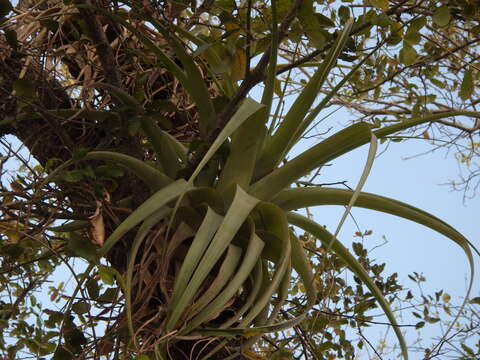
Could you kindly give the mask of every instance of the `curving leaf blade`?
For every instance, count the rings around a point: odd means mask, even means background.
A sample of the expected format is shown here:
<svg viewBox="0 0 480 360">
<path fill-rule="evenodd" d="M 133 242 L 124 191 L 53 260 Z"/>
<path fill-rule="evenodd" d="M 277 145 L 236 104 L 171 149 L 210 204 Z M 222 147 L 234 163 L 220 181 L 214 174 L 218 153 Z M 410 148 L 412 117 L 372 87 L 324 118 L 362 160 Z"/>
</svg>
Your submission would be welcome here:
<svg viewBox="0 0 480 360">
<path fill-rule="evenodd" d="M 303 216 L 293 213 L 288 213 L 288 219 L 291 224 L 299 227 L 318 238 L 321 242 L 327 246 L 331 246 L 332 251 L 334 251 L 365 284 L 370 290 L 383 309 L 393 328 L 400 343 L 404 359 L 408 360 L 408 350 L 402 333 L 397 323 L 394 315 L 388 303 L 383 296 L 380 290 L 373 281 L 363 267 L 337 239 L 322 226 Z M 332 238 L 335 240 L 332 242 Z"/>
<path fill-rule="evenodd" d="M 249 195 L 239 187 L 237 186 L 235 196 L 219 228 L 202 257 L 189 282 L 177 303 L 175 307 L 171 308 L 171 313 L 167 316 L 166 330 L 170 331 L 174 329 L 181 315 L 189 304 L 190 304 L 196 293 L 218 260 L 232 241 L 237 232 L 259 200 Z"/>
<path fill-rule="evenodd" d="M 179 179 L 158 191 L 154 194 L 141 205 L 122 222 L 108 238 L 103 246 L 99 251 L 99 255 L 103 256 L 110 250 L 123 235 L 154 213 L 185 192 L 188 188 L 188 184 L 184 179 Z"/>
</svg>

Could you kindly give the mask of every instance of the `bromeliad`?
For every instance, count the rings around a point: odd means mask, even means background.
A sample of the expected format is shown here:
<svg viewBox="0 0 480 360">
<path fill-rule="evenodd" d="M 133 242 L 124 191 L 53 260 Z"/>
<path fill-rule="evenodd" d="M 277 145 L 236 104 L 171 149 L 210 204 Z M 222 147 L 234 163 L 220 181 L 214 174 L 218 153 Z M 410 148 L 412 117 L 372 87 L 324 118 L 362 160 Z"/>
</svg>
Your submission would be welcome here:
<svg viewBox="0 0 480 360">
<path fill-rule="evenodd" d="M 209 51 L 212 63 L 220 60 L 205 40 L 174 26 L 169 28 L 162 21 L 140 13 L 164 38 L 177 58 L 176 62 L 161 48 L 121 16 L 99 9 L 102 14 L 129 30 L 180 83 L 196 105 L 198 112 L 198 137 L 183 143 L 158 126 L 159 114 L 144 108 L 136 98 L 112 84 L 97 83 L 92 86 L 107 92 L 121 104 L 121 119 L 138 123 L 147 146 L 154 151 L 154 163 L 148 163 L 120 152 L 92 151 L 61 167 L 65 168 L 74 163 L 112 163 L 133 173 L 141 179 L 151 195 L 116 227 L 99 249 L 83 279 L 87 281 L 89 272 L 130 234 L 131 243 L 127 244 L 128 260 L 125 267 L 112 270 L 121 286 L 125 302 L 122 320 L 115 322 L 117 333 L 125 337 L 124 343 L 138 352 L 149 352 L 162 358 L 168 356 L 174 343 L 217 337 L 222 341 L 208 349 L 211 356 L 226 344 L 239 351 L 250 347 L 265 333 L 279 331 L 302 323 L 318 300 L 312 256 L 306 252 L 294 229 L 301 229 L 318 239 L 331 251 L 337 255 L 366 286 L 384 311 L 396 334 L 404 359 L 408 358 L 407 346 L 388 302 L 362 265 L 337 238 L 338 229 L 333 235 L 311 219 L 294 212 L 305 207 L 325 205 L 343 205 L 347 208 L 339 227 L 352 207 L 359 206 L 409 219 L 439 232 L 458 244 L 466 254 L 471 270 L 467 299 L 472 286 L 474 268 L 472 250 L 478 253 L 471 243 L 452 227 L 432 215 L 401 202 L 361 191 L 374 159 L 378 139 L 410 127 L 442 118 L 461 115 L 480 118 L 480 113 L 457 111 L 414 118 L 375 130 L 369 124 L 362 122 L 349 126 L 287 161 L 286 156 L 300 140 L 319 112 L 373 52 L 366 56 L 310 111 L 331 70 L 336 64 L 352 31 L 353 20 L 347 21 L 323 60 L 282 119 L 271 115 L 277 60 L 278 35 L 277 22 L 273 21 L 270 49 L 262 62 L 268 61 L 261 101 L 254 101 L 245 94 L 235 98 L 232 94 L 237 85 L 226 75 L 210 74 L 210 81 L 216 83 L 216 91 L 229 100 L 222 107 L 214 104 L 203 76 L 194 59 L 180 40 L 182 36 L 197 46 L 197 53 Z M 322 165 L 368 143 L 369 152 L 360 182 L 354 191 L 329 188 L 294 187 L 297 181 Z M 289 300 L 292 273 L 298 274 L 305 292 L 305 299 L 285 320 L 282 311 Z M 68 224 L 54 231 L 71 231 L 73 224 Z M 272 17 L 277 16 L 273 0 Z"/>
</svg>

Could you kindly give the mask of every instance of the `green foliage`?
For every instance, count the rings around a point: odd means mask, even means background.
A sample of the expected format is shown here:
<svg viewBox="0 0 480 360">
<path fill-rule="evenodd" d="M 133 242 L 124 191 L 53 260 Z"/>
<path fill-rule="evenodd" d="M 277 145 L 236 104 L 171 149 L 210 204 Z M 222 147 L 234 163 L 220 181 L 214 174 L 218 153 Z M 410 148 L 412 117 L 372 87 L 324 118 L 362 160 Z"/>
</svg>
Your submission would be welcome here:
<svg viewBox="0 0 480 360">
<path fill-rule="evenodd" d="M 185 345 L 193 349 L 207 341 L 199 357 L 225 358 L 226 350 L 258 357 L 263 351 L 271 358 L 312 357 L 353 359 L 358 353 L 346 329 L 359 330 L 373 321 L 372 310 L 382 309 L 397 338 L 403 358 L 408 359 L 408 348 L 394 308 L 402 289 L 396 274 L 384 275 L 385 264 L 372 261 L 363 243 L 353 242 L 352 252 L 336 237 L 352 207 L 359 206 L 405 218 L 435 230 L 461 246 L 471 270 L 468 290 L 462 305 L 453 309 L 449 295 L 441 293 L 414 305 L 415 330 L 442 320 L 435 310 L 440 305 L 449 320 L 443 338 L 480 301 L 469 298 L 474 276 L 474 245 L 450 225 L 422 210 L 388 198 L 361 192 L 375 158 L 377 138 L 384 142 L 391 135 L 459 117 L 478 120 L 480 114 L 470 108 L 479 77 L 477 64 L 462 63 L 452 46 L 471 37 L 478 11 L 465 2 L 425 2 L 426 11 L 415 3 L 405 17 L 399 12 L 403 5 L 381 0 L 359 1 L 303 1 L 297 8 L 294 1 L 214 2 L 197 7 L 195 3 L 169 2 L 165 9 L 155 2 L 128 2 L 122 9 L 63 2 L 45 12 L 29 8 L 36 27 L 28 33 L 21 19 L 5 19 L 5 45 L 10 61 L 38 52 L 52 68 L 52 74 L 31 81 L 22 76 L 43 67 L 28 69 L 4 87 L 15 93 L 14 111 L 1 118 L 0 126 L 17 135 L 40 124 L 50 129 L 42 148 L 32 144 L 29 134 L 21 139 L 42 162 L 38 168 L 25 163 L 2 200 L 0 292 L 9 294 L 10 304 L 0 300 L 1 328 L 18 341 L 14 345 L 2 334 L 0 348 L 10 359 L 26 349 L 34 356 L 61 359 L 108 357 L 145 360 L 175 358 Z M 299 185 L 306 175 L 370 142 L 369 156 L 355 191 Z M 315 124 L 316 116 L 333 105 L 342 105 L 363 113 L 365 117 L 289 158 L 289 154 Z M 331 204 L 347 207 L 334 235 L 312 219 L 290 211 Z M 50 304 L 45 309 L 32 294 L 43 287 L 61 265 L 70 272 L 74 281 L 49 286 Z M 44 93 L 54 94 L 60 89 L 70 105 L 49 106 Z M 459 95 L 462 104 L 439 104 L 445 92 Z M 251 89 L 260 82 L 265 86 L 259 103 L 248 96 Z M 479 355 L 469 342 L 460 345 L 465 357 Z M 284 116 L 280 107 L 290 92 L 296 97 Z M 8 15 L 12 4 L 0 0 L 0 18 Z M 41 46 L 33 40 L 38 31 L 47 40 Z M 312 338 L 287 335 L 292 328 L 299 334 L 310 333 Z M 414 274 L 410 279 L 421 284 L 423 276 Z M 301 69 L 303 78 L 289 73 Z M 345 281 L 347 270 L 354 282 Z M 410 292 L 403 301 L 414 301 Z M 97 334 L 102 325 L 106 334 Z"/>
<path fill-rule="evenodd" d="M 451 11 L 449 7 L 445 5 L 446 6 L 441 6 L 436 9 L 435 10 L 433 14 L 432 19 L 433 23 L 440 27 L 443 27 L 448 25 L 450 21 L 451 17 Z"/>
<path fill-rule="evenodd" d="M 464 75 L 464 77 L 461 86 L 459 95 L 462 100 L 466 100 L 470 98 L 472 96 L 474 89 L 474 85 L 472 72 L 469 70 L 467 70 Z"/>
</svg>

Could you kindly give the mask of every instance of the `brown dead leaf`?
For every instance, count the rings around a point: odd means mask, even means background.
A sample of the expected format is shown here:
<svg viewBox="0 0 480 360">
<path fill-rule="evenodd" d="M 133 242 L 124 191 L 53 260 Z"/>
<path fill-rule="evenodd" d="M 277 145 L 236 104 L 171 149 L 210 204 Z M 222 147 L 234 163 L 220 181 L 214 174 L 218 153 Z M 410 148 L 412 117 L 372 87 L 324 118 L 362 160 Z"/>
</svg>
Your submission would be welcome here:
<svg viewBox="0 0 480 360">
<path fill-rule="evenodd" d="M 102 212 L 102 203 L 97 200 L 97 207 L 95 213 L 89 217 L 89 225 L 88 234 L 91 242 L 96 245 L 103 246 L 105 238 L 105 229 Z"/>
<path fill-rule="evenodd" d="M 232 81 L 238 81 L 243 79 L 245 75 L 245 71 L 247 63 L 246 52 L 242 49 L 237 49 L 234 56 L 234 61 L 231 72 L 231 77 Z"/>
<path fill-rule="evenodd" d="M 106 336 L 102 338 L 101 337 L 100 341 L 97 346 L 97 355 L 100 356 L 106 356 L 110 354 L 113 350 L 114 346 L 112 339 Z"/>
<path fill-rule="evenodd" d="M 22 185 L 17 181 L 12 181 L 10 184 L 11 189 L 16 192 L 21 193 L 25 192 L 24 191 L 24 189 Z"/>
<path fill-rule="evenodd" d="M 225 26 L 227 31 L 232 31 L 231 36 L 230 34 L 229 39 L 236 41 L 240 35 L 241 31 L 241 29 L 239 25 L 234 23 L 227 23 Z M 233 31 L 236 30 L 235 32 Z"/>
<path fill-rule="evenodd" d="M 111 204 L 111 198 L 109 193 L 105 191 L 103 194 L 104 198 L 103 199 L 106 204 Z"/>
</svg>

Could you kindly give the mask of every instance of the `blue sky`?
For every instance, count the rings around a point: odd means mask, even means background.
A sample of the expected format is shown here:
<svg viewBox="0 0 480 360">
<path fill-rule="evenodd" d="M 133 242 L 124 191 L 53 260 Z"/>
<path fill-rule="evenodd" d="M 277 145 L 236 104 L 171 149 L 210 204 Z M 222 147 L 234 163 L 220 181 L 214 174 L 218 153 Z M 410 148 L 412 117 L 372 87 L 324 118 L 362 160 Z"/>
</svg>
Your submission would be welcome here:
<svg viewBox="0 0 480 360">
<path fill-rule="evenodd" d="M 441 186 L 458 175 L 457 161 L 453 157 L 438 152 L 407 160 L 402 158 L 425 152 L 433 147 L 429 144 L 416 140 L 410 140 L 406 142 L 390 144 L 389 149 L 375 160 L 372 171 L 363 190 L 394 198 L 420 208 L 440 218 L 453 226 L 478 246 L 478 215 L 480 211 L 480 203 L 477 196 L 463 204 L 461 192 L 452 192 L 449 186 Z M 453 293 L 462 294 L 465 288 L 463 280 L 468 269 L 463 252 L 458 246 L 443 236 L 412 222 L 392 216 L 357 208 L 351 212 L 362 230 L 373 230 L 373 235 L 364 238 L 366 246 L 373 247 L 383 242 L 382 235 L 386 236 L 388 243 L 374 251 L 379 259 L 388 259 L 387 267 L 404 275 L 413 271 L 424 272 L 429 280 L 429 285 L 434 289 L 447 287 Z M 334 161 L 330 167 L 325 167 L 317 181 L 323 183 L 347 180 L 349 187 L 355 187 L 366 160 L 368 148 L 365 146 Z M 318 221 L 334 229 L 343 212 L 343 208 L 330 206 L 315 209 L 315 213 Z M 350 218 L 341 230 L 340 237 L 349 242 L 357 228 Z"/>
<path fill-rule="evenodd" d="M 415 223 L 392 216 L 354 207 L 352 214 L 357 224 L 349 217 L 342 228 L 339 238 L 346 246 L 361 240 L 353 235 L 358 231 L 372 230 L 373 234 L 364 238 L 364 246 L 368 249 L 374 249 L 369 255 L 379 263 L 386 262 L 385 276 L 397 271 L 400 284 L 416 289 L 415 285 L 407 276 L 413 272 L 423 273 L 428 278 L 423 287 L 427 295 L 444 288 L 452 297 L 452 302 L 459 304 L 466 291 L 468 267 L 465 256 L 460 248 L 447 238 Z M 478 215 L 480 211 L 480 203 L 477 196 L 463 204 L 461 192 L 451 192 L 449 186 L 440 186 L 458 175 L 458 164 L 452 154 L 447 156 L 441 151 L 407 160 L 402 159 L 430 150 L 432 146 L 424 141 L 410 140 L 402 143 L 391 143 L 387 151 L 377 157 L 363 190 L 397 199 L 427 211 L 452 225 L 476 245 L 480 247 L 478 236 Z M 369 148 L 364 146 L 343 156 L 324 168 L 316 182 L 325 183 L 344 181 L 351 187 L 355 187 L 362 172 Z M 344 207 L 334 206 L 324 206 L 311 209 L 316 221 L 334 231 L 344 211 Z M 338 128 L 346 125 L 351 117 L 344 111 L 339 111 L 335 116 L 326 120 L 318 130 L 327 129 L 331 126 Z M 382 338 L 385 330 L 385 326 L 374 326 L 364 332 L 374 345 Z M 421 332 L 423 337 L 427 340 L 441 334 L 437 325 L 427 325 Z M 293 154 L 304 150 L 309 143 L 319 142 L 319 139 L 310 139 L 295 149 Z M 419 320 L 406 318 L 402 323 L 414 323 Z M 472 297 L 480 296 L 478 285 L 474 290 Z M 413 343 L 415 332 L 407 337 L 409 343 Z M 395 344 L 396 340 L 392 335 L 389 339 L 389 344 Z M 48 307 L 48 301 L 45 297 L 44 305 Z M 378 153 L 384 148 L 381 144 Z"/>
<path fill-rule="evenodd" d="M 456 228 L 477 246 L 480 247 L 478 225 L 480 210 L 480 202 L 478 196 L 463 204 L 461 192 L 451 192 L 449 186 L 439 186 L 458 176 L 458 165 L 452 154 L 445 156 L 444 152 L 440 151 L 406 161 L 401 158 L 425 152 L 432 147 L 426 142 L 415 140 L 391 144 L 389 149 L 375 161 L 372 171 L 363 190 L 398 199 L 418 207 L 440 218 Z M 424 288 L 428 294 L 443 288 L 457 302 L 465 294 L 468 268 L 466 258 L 458 246 L 441 235 L 412 222 L 362 209 L 355 209 L 351 212 L 362 231 L 373 230 L 373 235 L 364 238 L 365 248 L 371 249 L 384 242 L 383 237 L 387 239 L 387 243 L 371 252 L 371 256 L 387 264 L 385 275 L 398 271 L 400 283 L 412 287 L 416 285 L 406 276 L 414 271 L 424 274 L 427 279 Z M 330 167 L 325 167 L 318 181 L 324 183 L 342 181 L 346 180 L 349 186 L 354 187 L 362 171 L 368 149 L 365 146 L 338 159 Z M 329 207 L 314 208 L 315 220 L 334 230 L 343 213 L 343 207 Z M 337 112 L 324 123 L 321 128 L 326 129 L 330 126 L 334 126 L 338 129 L 348 123 L 353 117 L 345 112 Z M 353 236 L 357 229 L 353 221 L 348 218 L 338 238 L 346 245 L 359 240 Z M 383 334 L 383 327 L 369 329 L 370 339 L 374 344 Z M 422 330 L 426 337 L 438 335 L 438 330 L 433 325 Z M 477 285 L 472 296 L 480 296 L 480 289 Z M 480 275 L 477 270 L 477 280 Z"/>
<path fill-rule="evenodd" d="M 405 158 L 426 152 L 432 149 L 432 145 L 420 140 L 410 140 L 403 142 L 390 144 L 386 152 L 377 157 L 363 190 L 396 199 L 417 207 L 438 217 L 453 226 L 479 248 L 478 216 L 480 212 L 480 202 L 478 196 L 463 203 L 462 193 L 451 191 L 451 187 L 442 185 L 457 177 L 459 169 L 457 161 L 452 153 L 448 154 L 443 150 L 407 160 Z M 369 253 L 371 257 L 387 264 L 384 274 L 399 273 L 399 283 L 416 290 L 416 285 L 407 276 L 413 272 L 423 273 L 428 280 L 422 287 L 426 294 L 432 294 L 436 291 L 443 289 L 452 296 L 452 303 L 460 304 L 466 292 L 469 270 L 466 257 L 460 247 L 444 236 L 413 222 L 392 216 L 364 209 L 354 208 L 352 214 L 361 231 L 373 230 L 373 234 L 364 238 L 364 245 L 367 250 L 384 243 L 384 237 L 388 242 Z M 337 159 L 329 166 L 324 168 L 316 183 L 326 183 L 344 181 L 351 187 L 355 187 L 361 174 L 367 157 L 368 147 L 364 146 Z M 316 221 L 334 231 L 344 211 L 344 207 L 332 206 L 323 206 L 312 209 Z M 359 230 L 354 221 L 348 218 L 339 235 L 339 238 L 346 246 L 361 240 L 353 235 Z M 330 127 L 339 128 L 346 125 L 353 117 L 345 111 L 340 111 L 326 120 L 318 130 L 322 131 Z M 421 331 L 427 345 L 432 338 L 442 335 L 439 324 L 427 325 Z M 382 338 L 385 330 L 381 325 L 369 329 L 366 333 L 373 344 Z M 420 320 L 408 316 L 401 322 L 414 324 Z M 411 331 L 406 342 L 410 344 L 415 340 L 415 331 Z M 473 290 L 472 297 L 480 296 L 480 288 L 477 284 Z M 391 344 L 396 342 L 395 337 L 389 336 Z M 379 145 L 378 153 L 382 152 L 384 145 Z M 480 278 L 480 272 L 476 270 L 476 278 Z M 301 152 L 305 145 L 296 149 Z M 419 355 L 412 354 L 413 359 Z M 478 258 L 475 265 L 479 265 Z"/>
</svg>

